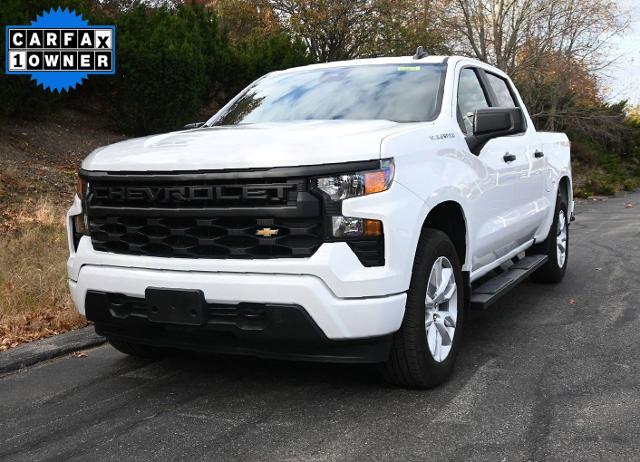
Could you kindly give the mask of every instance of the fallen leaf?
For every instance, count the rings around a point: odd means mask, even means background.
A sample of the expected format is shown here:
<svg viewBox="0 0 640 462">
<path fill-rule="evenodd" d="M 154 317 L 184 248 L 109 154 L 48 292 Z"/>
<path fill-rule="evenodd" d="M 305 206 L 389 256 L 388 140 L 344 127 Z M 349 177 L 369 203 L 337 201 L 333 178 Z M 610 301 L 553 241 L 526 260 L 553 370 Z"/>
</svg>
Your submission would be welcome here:
<svg viewBox="0 0 640 462">
<path fill-rule="evenodd" d="M 574 298 L 570 298 L 568 301 L 568 304 L 572 305 L 576 305 L 577 303 L 577 302 Z"/>
<path fill-rule="evenodd" d="M 75 352 L 71 355 L 77 358 L 84 358 L 88 356 L 88 354 L 84 352 Z"/>
<path fill-rule="evenodd" d="M 625 208 L 630 208 L 634 207 L 634 204 L 632 203 L 625 203 Z"/>
<path fill-rule="evenodd" d="M 626 364 L 616 363 L 613 364 L 616 365 L 625 369 L 630 369 L 630 366 Z"/>
</svg>

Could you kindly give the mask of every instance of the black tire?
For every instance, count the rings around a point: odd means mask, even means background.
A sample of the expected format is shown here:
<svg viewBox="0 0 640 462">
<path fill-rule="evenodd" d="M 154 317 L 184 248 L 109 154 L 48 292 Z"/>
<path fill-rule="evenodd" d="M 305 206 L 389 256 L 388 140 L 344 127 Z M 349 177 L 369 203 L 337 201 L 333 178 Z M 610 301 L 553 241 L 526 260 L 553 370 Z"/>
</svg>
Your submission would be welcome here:
<svg viewBox="0 0 640 462">
<path fill-rule="evenodd" d="M 445 233 L 434 229 L 424 229 L 420 238 L 415 258 L 409 290 L 407 296 L 407 305 L 401 328 L 394 336 L 389 359 L 380 366 L 383 377 L 390 382 L 399 386 L 415 388 L 430 388 L 441 384 L 451 374 L 458 351 L 461 338 L 464 315 L 464 289 L 460 261 L 453 244 Z M 429 275 L 436 260 L 442 256 L 446 257 L 451 263 L 457 288 L 457 317 L 455 331 L 448 356 L 441 363 L 435 360 L 428 346 L 425 325 L 425 300 Z"/>
<path fill-rule="evenodd" d="M 121 352 L 128 355 L 148 359 L 157 359 L 165 357 L 169 354 L 169 350 L 159 347 L 134 343 L 114 338 L 107 338 L 108 342 L 116 349 Z"/>
<path fill-rule="evenodd" d="M 543 283 L 558 283 L 562 281 L 566 271 L 569 255 L 569 222 L 567 200 L 560 192 L 557 197 L 554 215 L 554 219 L 550 229 L 549 234 L 546 240 L 531 247 L 526 253 L 530 255 L 535 254 L 540 254 L 548 256 L 548 262 L 531 275 L 531 279 L 536 282 Z M 566 255 L 563 266 L 559 266 L 558 259 L 558 250 L 556 240 L 558 232 L 558 225 L 561 216 L 564 216 L 564 224 L 566 231 Z"/>
</svg>

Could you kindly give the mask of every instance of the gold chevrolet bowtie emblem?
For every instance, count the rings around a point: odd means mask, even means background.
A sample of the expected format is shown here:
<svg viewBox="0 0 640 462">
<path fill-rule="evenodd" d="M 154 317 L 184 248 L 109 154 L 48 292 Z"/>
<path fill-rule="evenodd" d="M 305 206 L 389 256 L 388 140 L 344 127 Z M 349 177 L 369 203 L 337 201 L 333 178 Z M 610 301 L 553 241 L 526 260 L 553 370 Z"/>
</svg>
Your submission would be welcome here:
<svg viewBox="0 0 640 462">
<path fill-rule="evenodd" d="M 273 229 L 266 227 L 268 228 L 262 228 L 257 230 L 255 234 L 258 236 L 265 237 L 272 237 L 278 235 L 279 231 L 278 229 Z"/>
</svg>

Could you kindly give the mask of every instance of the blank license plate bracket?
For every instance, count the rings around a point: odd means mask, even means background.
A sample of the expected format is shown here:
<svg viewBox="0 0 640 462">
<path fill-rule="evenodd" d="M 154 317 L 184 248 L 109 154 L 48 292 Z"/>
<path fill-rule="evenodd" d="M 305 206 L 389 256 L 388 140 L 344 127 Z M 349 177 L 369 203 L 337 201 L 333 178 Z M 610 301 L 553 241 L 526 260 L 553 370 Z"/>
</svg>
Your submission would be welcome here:
<svg viewBox="0 0 640 462">
<path fill-rule="evenodd" d="M 147 315 L 150 322 L 181 325 L 202 325 L 206 323 L 207 319 L 207 305 L 202 290 L 177 289 L 155 288 L 147 288 L 145 291 L 145 296 L 147 307 Z"/>
</svg>

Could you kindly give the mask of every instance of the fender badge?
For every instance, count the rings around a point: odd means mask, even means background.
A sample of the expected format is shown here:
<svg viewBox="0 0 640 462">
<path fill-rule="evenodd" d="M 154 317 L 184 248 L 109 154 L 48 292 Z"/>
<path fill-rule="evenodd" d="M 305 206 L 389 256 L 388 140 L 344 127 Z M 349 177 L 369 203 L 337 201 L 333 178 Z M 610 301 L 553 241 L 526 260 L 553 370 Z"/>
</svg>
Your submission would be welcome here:
<svg viewBox="0 0 640 462">
<path fill-rule="evenodd" d="M 450 133 L 445 133 L 434 135 L 429 136 L 430 139 L 435 141 L 439 140 L 450 139 L 455 138 L 455 134 L 452 132 L 448 132 Z"/>
</svg>

